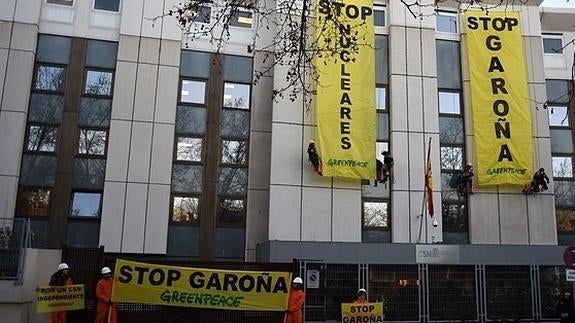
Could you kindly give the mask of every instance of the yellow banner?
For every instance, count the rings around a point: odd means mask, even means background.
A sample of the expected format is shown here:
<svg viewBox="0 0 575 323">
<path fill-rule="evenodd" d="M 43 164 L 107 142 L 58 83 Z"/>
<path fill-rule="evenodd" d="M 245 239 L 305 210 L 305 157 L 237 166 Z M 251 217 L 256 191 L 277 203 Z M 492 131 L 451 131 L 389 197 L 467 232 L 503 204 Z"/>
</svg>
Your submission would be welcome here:
<svg viewBox="0 0 575 323">
<path fill-rule="evenodd" d="M 115 268 L 114 283 L 112 298 L 113 302 L 122 302 L 219 309 L 226 310 L 284 311 L 287 307 L 291 277 L 291 273 L 285 272 L 266 272 L 236 271 L 181 267 L 151 264 L 117 259 Z"/>
<path fill-rule="evenodd" d="M 370 323 L 383 322 L 383 303 L 367 303 L 363 304 L 341 303 L 342 317 L 342 323 Z"/>
<path fill-rule="evenodd" d="M 338 3 L 325 0 L 318 0 L 316 8 L 316 27 L 318 31 L 318 44 L 323 54 L 314 61 L 318 73 L 316 102 L 315 100 L 320 155 L 323 163 L 323 175 L 364 179 L 375 178 L 375 152 L 376 130 L 374 36 L 373 11 L 373 2 L 369 0 L 344 0 Z"/>
<path fill-rule="evenodd" d="M 478 185 L 491 185 L 508 184 L 523 185 L 530 181 L 533 173 L 532 138 L 532 124 L 522 39 L 519 13 L 510 11 L 502 12 L 489 11 L 488 15 L 482 11 L 466 11 L 465 16 L 467 35 L 467 53 L 469 65 L 474 131 L 475 149 Z"/>
<path fill-rule="evenodd" d="M 60 311 L 67 311 L 84 309 L 84 287 L 83 283 L 78 285 L 56 286 L 38 286 L 36 289 L 36 313 L 42 313 Z"/>
</svg>

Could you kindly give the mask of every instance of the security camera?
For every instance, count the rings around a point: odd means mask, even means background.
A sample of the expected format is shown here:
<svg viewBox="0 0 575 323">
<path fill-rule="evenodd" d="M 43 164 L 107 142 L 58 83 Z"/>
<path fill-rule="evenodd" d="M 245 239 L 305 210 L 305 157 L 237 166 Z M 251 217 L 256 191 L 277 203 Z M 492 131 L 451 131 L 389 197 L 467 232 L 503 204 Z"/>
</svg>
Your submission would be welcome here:
<svg viewBox="0 0 575 323">
<path fill-rule="evenodd" d="M 433 227 L 436 227 L 434 228 L 438 227 L 439 224 L 436 218 L 434 218 L 432 223 Z"/>
</svg>

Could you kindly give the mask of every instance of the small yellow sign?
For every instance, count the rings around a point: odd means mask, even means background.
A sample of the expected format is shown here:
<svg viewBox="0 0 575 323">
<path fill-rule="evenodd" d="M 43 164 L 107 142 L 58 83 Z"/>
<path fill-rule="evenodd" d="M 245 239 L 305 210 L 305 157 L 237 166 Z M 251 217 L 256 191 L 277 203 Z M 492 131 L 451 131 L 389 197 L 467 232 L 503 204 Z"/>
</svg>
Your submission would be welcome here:
<svg viewBox="0 0 575 323">
<path fill-rule="evenodd" d="M 227 310 L 278 311 L 284 311 L 287 307 L 290 284 L 291 272 L 264 272 L 217 270 L 213 269 L 181 267 L 143 263 L 117 259 L 116 263 L 112 298 L 113 302 L 124 302 L 189 307 L 209 308 Z"/>
<path fill-rule="evenodd" d="M 79 285 L 56 286 L 38 286 L 36 289 L 36 313 L 43 313 L 59 311 L 67 311 L 84 309 L 85 305 L 84 298 L 84 284 L 77 284 Z"/>
<path fill-rule="evenodd" d="M 383 322 L 383 303 L 366 303 L 362 304 L 348 303 L 341 303 L 342 317 L 342 323 L 370 323 Z"/>
</svg>

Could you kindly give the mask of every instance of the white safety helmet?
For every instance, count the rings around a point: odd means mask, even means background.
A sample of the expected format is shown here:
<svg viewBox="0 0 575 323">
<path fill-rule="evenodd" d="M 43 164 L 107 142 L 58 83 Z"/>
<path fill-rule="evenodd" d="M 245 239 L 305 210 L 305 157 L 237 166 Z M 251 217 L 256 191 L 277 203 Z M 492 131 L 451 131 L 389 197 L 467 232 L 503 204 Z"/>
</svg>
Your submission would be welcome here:
<svg viewBox="0 0 575 323">
<path fill-rule="evenodd" d="M 110 274 L 111 272 L 110 268 L 108 267 L 103 267 L 101 270 L 101 274 L 105 275 L 106 274 Z"/>
<path fill-rule="evenodd" d="M 367 294 L 367 291 L 364 289 L 362 288 L 358 290 L 358 294 L 363 294 L 361 293 L 366 294 Z"/>
<path fill-rule="evenodd" d="M 303 282 L 301 278 L 300 277 L 296 277 L 293 279 L 293 283 L 296 284 L 303 284 Z"/>
<path fill-rule="evenodd" d="M 58 265 L 57 269 L 58 271 L 63 270 L 68 270 L 69 268 L 69 267 L 66 263 L 62 263 Z"/>
</svg>

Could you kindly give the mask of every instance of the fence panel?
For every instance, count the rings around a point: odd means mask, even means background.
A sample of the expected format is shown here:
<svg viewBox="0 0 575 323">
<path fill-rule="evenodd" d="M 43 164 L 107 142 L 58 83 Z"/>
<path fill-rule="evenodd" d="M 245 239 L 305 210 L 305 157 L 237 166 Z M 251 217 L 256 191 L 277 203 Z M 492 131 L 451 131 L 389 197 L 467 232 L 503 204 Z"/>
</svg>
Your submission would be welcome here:
<svg viewBox="0 0 575 323">
<path fill-rule="evenodd" d="M 571 289 L 570 283 L 567 282 L 565 276 L 565 266 L 539 266 L 539 278 L 541 303 L 541 316 L 545 319 L 557 318 L 556 308 L 561 296 L 564 291 L 570 291 Z"/>
<path fill-rule="evenodd" d="M 487 303 L 487 319 L 490 320 L 512 319 L 516 320 L 523 319 L 533 319 L 532 302 L 532 294 L 530 270 L 530 266 L 485 266 L 485 275 L 486 279 L 485 283 Z"/>
<path fill-rule="evenodd" d="M 455 320 L 459 321 L 464 320 L 467 322 L 474 321 L 478 321 L 477 300 L 477 283 L 475 277 L 475 266 L 428 265 L 429 303 L 429 313 L 431 321 L 436 321 Z"/>
<path fill-rule="evenodd" d="M 421 281 L 418 275 L 418 265 L 369 265 L 369 272 L 368 276 L 369 282 L 369 300 L 377 302 L 384 301 L 384 315 L 386 321 L 419 321 L 419 290 Z"/>
</svg>

